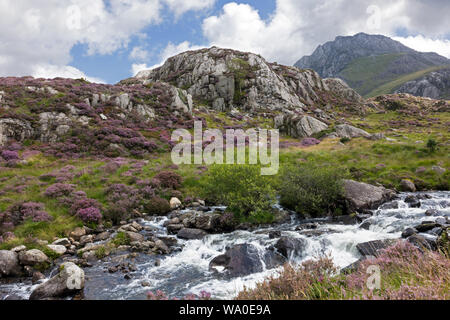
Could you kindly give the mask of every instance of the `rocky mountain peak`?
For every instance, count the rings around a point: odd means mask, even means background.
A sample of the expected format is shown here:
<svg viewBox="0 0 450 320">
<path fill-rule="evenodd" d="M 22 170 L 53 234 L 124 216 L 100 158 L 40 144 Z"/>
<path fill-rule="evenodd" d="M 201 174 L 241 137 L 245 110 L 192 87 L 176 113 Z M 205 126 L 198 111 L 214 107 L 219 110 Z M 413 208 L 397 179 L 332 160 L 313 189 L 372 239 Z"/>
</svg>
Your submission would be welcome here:
<svg viewBox="0 0 450 320">
<path fill-rule="evenodd" d="M 126 80 L 145 84 L 156 81 L 163 81 L 185 90 L 198 102 L 206 104 L 219 111 L 229 110 L 233 108 L 255 111 L 261 110 L 282 111 L 294 111 L 302 113 L 308 110 L 323 106 L 330 102 L 331 91 L 329 86 L 314 70 L 302 70 L 295 67 L 285 66 L 268 62 L 259 55 L 251 53 L 213 47 L 211 48 L 185 52 L 168 59 L 161 67 L 151 70 L 143 71 L 137 74 L 135 78 Z M 360 103 L 360 97 L 353 93 L 341 98 L 350 99 L 352 103 Z"/>
</svg>

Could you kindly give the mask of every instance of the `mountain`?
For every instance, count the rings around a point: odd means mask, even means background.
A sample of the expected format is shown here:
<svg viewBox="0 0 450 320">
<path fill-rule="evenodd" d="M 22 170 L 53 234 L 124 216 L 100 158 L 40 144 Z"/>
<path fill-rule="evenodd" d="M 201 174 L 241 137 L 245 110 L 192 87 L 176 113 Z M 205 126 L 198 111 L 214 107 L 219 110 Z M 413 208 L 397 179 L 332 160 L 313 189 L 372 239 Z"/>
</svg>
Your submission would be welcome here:
<svg viewBox="0 0 450 320">
<path fill-rule="evenodd" d="M 322 78 L 335 77 L 342 79 L 352 88 L 362 95 L 368 97 L 395 92 L 406 82 L 418 80 L 432 73 L 450 66 L 450 60 L 435 53 L 428 53 L 418 52 L 405 46 L 399 42 L 382 35 L 369 35 L 362 32 L 353 36 L 344 37 L 340 36 L 334 40 L 319 46 L 312 55 L 303 57 L 294 65 L 299 68 L 316 70 Z M 433 98 L 442 98 L 446 90 L 439 90 L 438 96 Z"/>
</svg>

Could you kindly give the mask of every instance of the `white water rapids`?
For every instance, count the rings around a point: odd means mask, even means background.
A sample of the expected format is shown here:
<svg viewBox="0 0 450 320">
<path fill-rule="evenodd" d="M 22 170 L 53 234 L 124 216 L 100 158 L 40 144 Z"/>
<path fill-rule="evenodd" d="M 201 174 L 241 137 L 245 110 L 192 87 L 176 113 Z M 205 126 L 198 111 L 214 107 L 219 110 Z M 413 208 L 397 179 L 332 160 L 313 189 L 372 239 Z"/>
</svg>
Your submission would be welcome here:
<svg viewBox="0 0 450 320">
<path fill-rule="evenodd" d="M 268 247 L 275 244 L 278 239 L 270 239 L 268 235 L 269 231 L 280 231 L 283 236 L 302 238 L 307 241 L 307 246 L 300 256 L 293 256 L 289 261 L 296 263 L 325 254 L 330 255 L 337 266 L 344 267 L 361 258 L 355 246 L 366 241 L 400 238 L 402 230 L 419 224 L 423 221 L 433 221 L 440 217 L 450 216 L 450 192 L 425 192 L 432 198 L 421 200 L 421 208 L 411 208 L 403 201 L 408 193 L 400 194 L 399 209 L 374 210 L 369 230 L 362 229 L 359 224 L 353 225 L 321 224 L 315 231 L 327 231 L 321 234 L 307 237 L 294 229 L 302 222 L 294 219 L 290 223 L 252 231 L 237 231 L 227 234 L 209 235 L 202 240 L 178 241 L 180 249 L 166 256 L 160 256 L 161 262 L 157 267 L 155 261 L 157 257 L 141 254 L 133 262 L 138 270 L 132 273 L 132 280 L 125 280 L 122 273 L 109 274 L 104 267 L 115 264 L 108 259 L 96 263 L 93 267 L 84 269 L 86 276 L 85 299 L 145 299 L 147 292 L 160 290 L 172 297 L 182 298 L 189 293 L 197 294 L 204 290 L 211 293 L 214 299 L 232 299 L 244 286 L 251 287 L 270 275 L 276 275 L 280 268 L 231 279 L 221 278 L 209 270 L 209 262 L 215 257 L 224 253 L 227 247 L 237 244 L 253 244 L 262 252 Z M 26 281 L 22 283 L 0 285 L 0 298 L 28 298 L 34 286 Z M 154 220 L 142 220 L 140 224 L 155 228 L 157 236 L 166 236 L 167 232 L 163 225 L 166 218 L 154 218 Z M 424 214 L 427 209 L 438 209 L 438 215 L 429 217 Z M 149 287 L 143 287 L 142 282 L 148 282 Z"/>
</svg>

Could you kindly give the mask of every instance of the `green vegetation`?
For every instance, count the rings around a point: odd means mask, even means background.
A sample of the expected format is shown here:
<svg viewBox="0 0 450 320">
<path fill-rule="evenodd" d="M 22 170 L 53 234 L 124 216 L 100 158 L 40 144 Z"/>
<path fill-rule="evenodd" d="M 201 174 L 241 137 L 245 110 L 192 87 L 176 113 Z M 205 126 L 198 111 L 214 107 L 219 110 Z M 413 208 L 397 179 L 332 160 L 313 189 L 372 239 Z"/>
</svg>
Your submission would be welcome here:
<svg viewBox="0 0 450 320">
<path fill-rule="evenodd" d="M 209 201 L 219 204 L 223 204 L 228 206 L 230 211 L 234 213 L 237 218 L 242 221 L 260 223 L 270 223 L 274 219 L 272 206 L 275 204 L 275 190 L 273 186 L 273 178 L 261 175 L 260 167 L 253 165 L 213 165 L 209 170 L 201 182 L 202 190 L 202 195 Z"/>
<path fill-rule="evenodd" d="M 128 235 L 124 232 L 118 232 L 116 236 L 113 240 L 112 243 L 117 246 L 125 245 L 129 245 L 131 242 L 131 241 Z"/>
<path fill-rule="evenodd" d="M 343 191 L 341 182 L 344 175 L 341 169 L 337 169 L 332 167 L 321 167 L 310 164 L 298 166 L 291 165 L 285 166 L 282 170 L 279 183 L 280 187 L 280 204 L 299 213 L 315 217 L 331 215 L 339 215 L 343 213 L 343 206 L 339 205 L 342 199 Z"/>
</svg>

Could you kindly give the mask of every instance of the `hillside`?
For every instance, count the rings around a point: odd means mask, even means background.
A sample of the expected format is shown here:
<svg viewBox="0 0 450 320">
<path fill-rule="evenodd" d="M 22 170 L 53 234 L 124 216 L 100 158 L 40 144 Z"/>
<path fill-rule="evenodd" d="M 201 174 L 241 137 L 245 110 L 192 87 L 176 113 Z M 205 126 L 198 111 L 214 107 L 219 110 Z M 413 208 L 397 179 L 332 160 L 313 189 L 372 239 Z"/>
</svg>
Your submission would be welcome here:
<svg viewBox="0 0 450 320">
<path fill-rule="evenodd" d="M 311 56 L 305 56 L 294 65 L 300 68 L 310 68 L 316 71 L 323 77 L 337 77 L 342 79 L 360 94 L 366 97 L 382 94 L 391 93 L 395 91 L 409 93 L 399 89 L 404 83 L 421 78 L 450 64 L 450 60 L 435 53 L 426 53 L 418 52 L 384 36 L 360 33 L 350 37 L 338 37 L 333 41 L 320 45 Z M 444 98 L 446 90 L 440 91 L 432 98 Z M 421 95 L 421 91 L 416 90 L 414 94 Z"/>
</svg>

